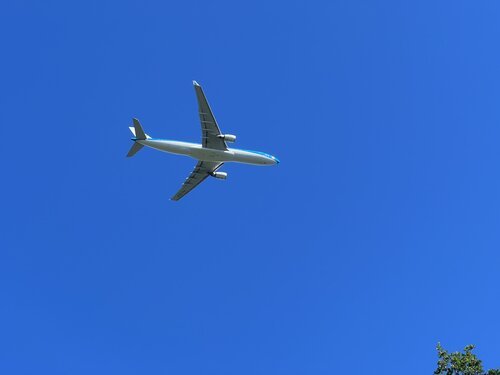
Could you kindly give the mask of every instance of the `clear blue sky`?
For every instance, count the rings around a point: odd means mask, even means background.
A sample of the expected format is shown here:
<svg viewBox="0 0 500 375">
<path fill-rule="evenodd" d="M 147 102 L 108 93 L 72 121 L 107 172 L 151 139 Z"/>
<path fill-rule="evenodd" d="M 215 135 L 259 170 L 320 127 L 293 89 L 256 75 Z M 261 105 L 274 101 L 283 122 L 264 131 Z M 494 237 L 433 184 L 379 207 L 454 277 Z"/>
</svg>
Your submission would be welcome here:
<svg viewBox="0 0 500 375">
<path fill-rule="evenodd" d="M 429 374 L 434 370 L 436 342 L 454 351 L 474 342 L 487 367 L 500 367 L 500 291 L 498 278 L 500 262 L 500 86 L 499 1 L 258 1 L 246 2 L 222 1 L 3 1 L 1 7 L 0 107 L 2 184 L 0 275 L 0 374 L 401 374 Z M 195 161 L 146 149 L 130 160 L 124 157 L 131 144 L 128 128 L 133 116 L 140 118 L 147 132 L 158 137 L 195 141 L 201 137 L 192 79 L 202 83 L 222 130 L 238 135 L 238 147 L 265 151 L 279 157 L 282 163 L 273 169 L 227 164 L 228 181 L 209 180 L 177 204 L 168 200 L 193 167 Z"/>
</svg>

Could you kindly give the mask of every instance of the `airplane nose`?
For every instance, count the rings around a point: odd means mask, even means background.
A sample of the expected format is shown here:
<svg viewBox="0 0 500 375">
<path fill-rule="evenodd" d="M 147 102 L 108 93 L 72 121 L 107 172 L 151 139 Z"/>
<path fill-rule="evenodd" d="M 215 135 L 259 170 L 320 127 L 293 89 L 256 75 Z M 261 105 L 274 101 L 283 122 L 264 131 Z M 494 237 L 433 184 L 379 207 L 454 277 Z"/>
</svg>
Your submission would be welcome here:
<svg viewBox="0 0 500 375">
<path fill-rule="evenodd" d="M 277 158 L 275 157 L 273 158 L 274 160 L 276 165 L 278 165 L 280 162 L 281 161 Z"/>
</svg>

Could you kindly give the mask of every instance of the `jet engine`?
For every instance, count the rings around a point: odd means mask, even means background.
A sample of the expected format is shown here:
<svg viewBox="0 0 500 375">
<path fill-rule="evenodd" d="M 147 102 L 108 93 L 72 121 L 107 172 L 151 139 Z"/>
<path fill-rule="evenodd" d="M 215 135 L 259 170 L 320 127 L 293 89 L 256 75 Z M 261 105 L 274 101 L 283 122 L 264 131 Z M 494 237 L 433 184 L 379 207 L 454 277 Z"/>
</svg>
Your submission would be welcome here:
<svg viewBox="0 0 500 375">
<path fill-rule="evenodd" d="M 223 179 L 223 180 L 227 179 L 227 175 L 229 175 L 225 172 L 213 172 L 211 175 L 216 178 L 219 179 Z"/>
<path fill-rule="evenodd" d="M 218 137 L 228 142 L 233 143 L 235 142 L 237 137 L 235 135 L 227 134 L 220 134 L 222 135 L 218 135 Z"/>
</svg>

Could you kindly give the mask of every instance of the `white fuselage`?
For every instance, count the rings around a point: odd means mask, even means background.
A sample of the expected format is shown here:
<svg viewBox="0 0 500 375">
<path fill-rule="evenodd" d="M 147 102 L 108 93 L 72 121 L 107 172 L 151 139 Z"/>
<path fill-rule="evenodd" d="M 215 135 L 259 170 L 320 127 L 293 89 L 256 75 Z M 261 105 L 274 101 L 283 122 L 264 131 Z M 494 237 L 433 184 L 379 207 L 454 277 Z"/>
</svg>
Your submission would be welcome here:
<svg viewBox="0 0 500 375">
<path fill-rule="evenodd" d="M 204 161 L 223 162 L 236 162 L 257 165 L 274 165 L 279 163 L 279 160 L 273 156 L 265 153 L 254 151 L 249 151 L 229 148 L 226 150 L 221 150 L 205 148 L 200 144 L 186 142 L 156 139 L 147 139 L 145 140 L 135 140 L 140 144 L 165 152 L 176 154 L 189 156 L 198 160 Z"/>
</svg>

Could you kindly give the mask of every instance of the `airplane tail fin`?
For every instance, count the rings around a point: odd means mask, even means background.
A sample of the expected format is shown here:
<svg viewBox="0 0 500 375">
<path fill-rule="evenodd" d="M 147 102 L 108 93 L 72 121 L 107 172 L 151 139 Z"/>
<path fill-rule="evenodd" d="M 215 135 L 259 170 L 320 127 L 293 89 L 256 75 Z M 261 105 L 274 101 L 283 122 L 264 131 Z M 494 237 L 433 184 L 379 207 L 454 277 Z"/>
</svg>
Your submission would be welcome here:
<svg viewBox="0 0 500 375">
<path fill-rule="evenodd" d="M 134 135 L 137 141 L 138 140 L 142 140 L 148 139 L 152 138 L 150 137 L 146 134 L 145 133 L 138 119 L 134 118 L 133 117 L 133 122 L 134 126 L 129 128 Z"/>
<path fill-rule="evenodd" d="M 127 155 L 127 157 L 131 157 L 133 156 L 144 147 L 142 144 L 135 142 L 138 140 L 142 140 L 151 139 L 151 137 L 146 134 L 145 133 L 139 121 L 135 118 L 133 118 L 133 122 L 134 126 L 130 127 L 129 128 L 135 138 L 133 139 L 134 143 L 129 151 Z"/>
<path fill-rule="evenodd" d="M 144 147 L 142 144 L 135 142 L 134 143 L 130 149 L 126 156 L 128 157 L 132 157 L 133 156 Z"/>
</svg>

